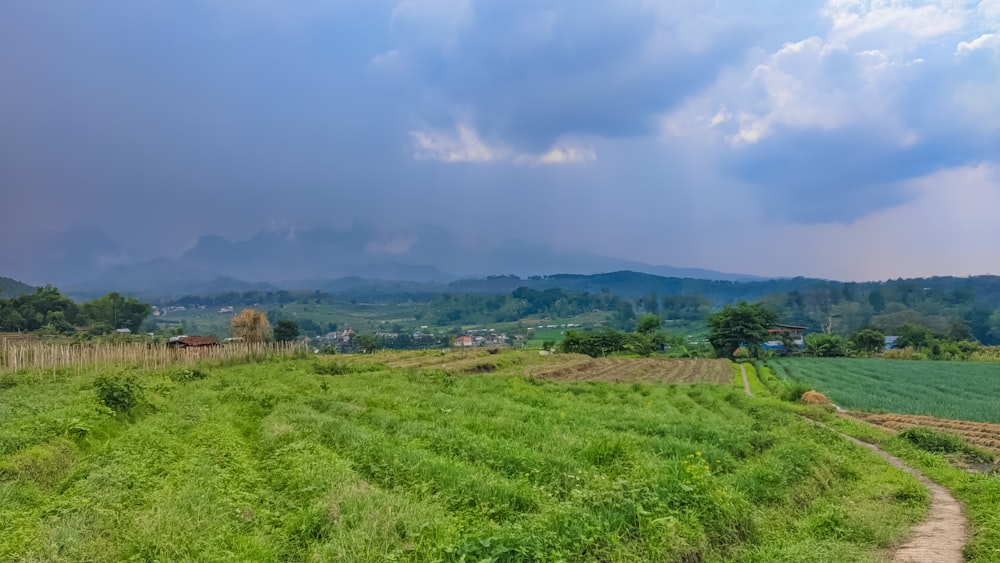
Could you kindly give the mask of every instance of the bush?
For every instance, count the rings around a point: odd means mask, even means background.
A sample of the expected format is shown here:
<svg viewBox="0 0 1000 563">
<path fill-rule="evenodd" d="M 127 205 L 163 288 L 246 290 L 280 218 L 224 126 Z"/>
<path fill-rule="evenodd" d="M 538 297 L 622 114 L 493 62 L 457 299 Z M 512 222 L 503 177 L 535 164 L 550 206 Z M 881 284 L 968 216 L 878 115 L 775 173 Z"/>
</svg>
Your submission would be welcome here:
<svg viewBox="0 0 1000 563">
<path fill-rule="evenodd" d="M 130 413 L 144 401 L 143 388 L 138 382 L 135 376 L 102 376 L 95 381 L 95 388 L 98 396 L 102 403 L 113 411 L 119 413 Z"/>
<path fill-rule="evenodd" d="M 173 381 L 179 383 L 206 379 L 208 375 L 207 373 L 201 370 L 193 368 L 181 368 L 170 371 L 169 378 Z"/>
<path fill-rule="evenodd" d="M 934 431 L 923 427 L 914 427 L 899 432 L 898 437 L 909 442 L 918 448 L 927 452 L 943 454 L 959 453 L 971 460 L 981 462 L 993 462 L 993 455 L 969 444 L 959 437 Z"/>
<path fill-rule="evenodd" d="M 778 395 L 781 400 L 791 402 L 799 402 L 804 393 L 813 389 L 809 386 L 798 382 L 786 382 L 786 385 L 778 391 Z"/>
</svg>

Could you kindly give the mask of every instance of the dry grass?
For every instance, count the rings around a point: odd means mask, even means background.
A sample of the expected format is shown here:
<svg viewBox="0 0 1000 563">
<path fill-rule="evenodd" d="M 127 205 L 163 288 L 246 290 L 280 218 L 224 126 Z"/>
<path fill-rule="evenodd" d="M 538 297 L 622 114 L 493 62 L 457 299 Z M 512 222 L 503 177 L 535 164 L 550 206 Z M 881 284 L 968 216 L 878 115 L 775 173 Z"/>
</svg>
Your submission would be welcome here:
<svg viewBox="0 0 1000 563">
<path fill-rule="evenodd" d="M 229 360 L 284 355 L 290 356 L 303 353 L 307 350 L 302 343 L 232 343 L 227 345 L 195 348 L 169 348 L 162 344 L 137 343 L 64 344 L 2 339 L 0 343 L 0 373 L 12 373 L 25 370 L 43 370 L 75 367 L 78 371 L 91 366 L 106 364 L 125 364 L 138 366 L 148 370 L 180 365 L 188 365 L 203 360 Z"/>
</svg>

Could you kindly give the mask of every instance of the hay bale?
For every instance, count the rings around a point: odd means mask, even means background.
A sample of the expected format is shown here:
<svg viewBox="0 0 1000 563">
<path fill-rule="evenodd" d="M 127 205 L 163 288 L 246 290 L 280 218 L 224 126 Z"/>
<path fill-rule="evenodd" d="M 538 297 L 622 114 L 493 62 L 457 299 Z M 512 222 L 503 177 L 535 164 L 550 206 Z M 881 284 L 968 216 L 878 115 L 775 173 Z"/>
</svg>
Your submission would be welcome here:
<svg viewBox="0 0 1000 563">
<path fill-rule="evenodd" d="M 832 404 L 831 402 L 824 394 L 814 390 L 811 390 L 804 393 L 801 398 L 802 403 L 813 405 L 828 405 Z"/>
</svg>

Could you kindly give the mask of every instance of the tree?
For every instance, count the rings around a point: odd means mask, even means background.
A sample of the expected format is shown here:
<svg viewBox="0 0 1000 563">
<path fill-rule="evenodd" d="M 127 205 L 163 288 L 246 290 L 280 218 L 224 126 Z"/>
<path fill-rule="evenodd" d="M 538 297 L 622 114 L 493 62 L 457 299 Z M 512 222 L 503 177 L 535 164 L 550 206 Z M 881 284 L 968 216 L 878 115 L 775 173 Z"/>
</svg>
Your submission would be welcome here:
<svg viewBox="0 0 1000 563">
<path fill-rule="evenodd" d="M 858 330 L 850 337 L 850 343 L 852 348 L 861 352 L 871 354 L 880 352 L 884 349 L 885 343 L 885 337 L 884 333 L 874 328 L 869 327 Z"/>
<path fill-rule="evenodd" d="M 734 305 L 726 305 L 722 310 L 710 315 L 707 320 L 709 331 L 708 339 L 718 356 L 725 358 L 733 357 L 739 349 L 745 348 L 749 357 L 759 357 L 762 343 L 768 340 L 768 330 L 777 322 L 777 315 L 760 303 L 751 304 L 742 301 Z"/>
<path fill-rule="evenodd" d="M 245 308 L 236 316 L 232 319 L 231 330 L 233 337 L 242 339 L 247 342 L 265 342 L 270 336 L 270 326 L 265 314 L 250 308 Z"/>
<path fill-rule="evenodd" d="M 898 328 L 898 339 L 896 343 L 898 347 L 910 347 L 918 349 L 923 348 L 934 340 L 934 336 L 930 329 L 924 326 L 914 323 L 907 323 Z"/>
<path fill-rule="evenodd" d="M 362 352 L 368 354 L 373 353 L 380 348 L 380 343 L 378 338 L 371 334 L 361 334 L 355 337 L 355 340 L 358 347 Z"/>
<path fill-rule="evenodd" d="M 128 329 L 133 332 L 137 332 L 142 323 L 151 313 L 151 308 L 148 304 L 142 303 L 132 297 L 124 297 L 115 291 L 100 298 L 81 304 L 80 309 L 81 316 L 91 325 L 97 327 L 103 326 L 112 329 Z"/>
<path fill-rule="evenodd" d="M 274 339 L 280 342 L 285 342 L 294 341 L 299 335 L 299 325 L 294 320 L 285 319 L 278 321 L 274 329 Z"/>
<path fill-rule="evenodd" d="M 654 314 L 646 314 L 639 319 L 636 332 L 643 334 L 651 333 L 659 329 L 661 325 L 661 318 Z"/>
</svg>

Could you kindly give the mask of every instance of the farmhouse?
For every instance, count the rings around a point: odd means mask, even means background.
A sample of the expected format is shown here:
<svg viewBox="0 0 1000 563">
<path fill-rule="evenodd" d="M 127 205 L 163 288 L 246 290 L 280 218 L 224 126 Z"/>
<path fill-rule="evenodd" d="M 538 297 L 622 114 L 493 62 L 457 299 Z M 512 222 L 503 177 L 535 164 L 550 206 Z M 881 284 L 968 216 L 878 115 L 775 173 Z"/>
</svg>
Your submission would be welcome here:
<svg viewBox="0 0 1000 563">
<path fill-rule="evenodd" d="M 209 336 L 188 336 L 179 336 L 171 337 L 167 344 L 168 347 L 175 348 L 195 348 L 215 346 L 219 346 L 220 342 L 215 337 Z"/>
<path fill-rule="evenodd" d="M 460 336 L 455 339 L 453 345 L 457 347 L 470 347 L 474 345 L 474 341 L 472 337 L 466 336 Z"/>
<path fill-rule="evenodd" d="M 768 330 L 769 336 L 769 340 L 762 345 L 763 349 L 785 353 L 785 342 L 791 341 L 795 347 L 800 349 L 804 347 L 804 333 L 806 327 L 791 325 L 775 324 Z"/>
</svg>

